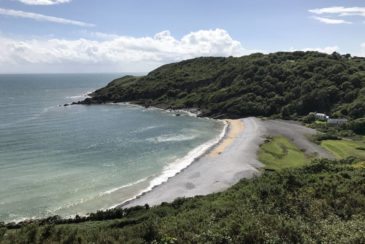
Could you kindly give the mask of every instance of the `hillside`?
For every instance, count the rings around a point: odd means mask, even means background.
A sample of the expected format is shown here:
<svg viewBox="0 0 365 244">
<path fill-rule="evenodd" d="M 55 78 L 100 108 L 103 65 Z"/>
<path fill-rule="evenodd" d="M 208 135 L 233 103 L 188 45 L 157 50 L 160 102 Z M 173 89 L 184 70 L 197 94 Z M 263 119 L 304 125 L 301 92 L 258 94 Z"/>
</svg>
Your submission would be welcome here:
<svg viewBox="0 0 365 244">
<path fill-rule="evenodd" d="M 353 57 L 336 53 L 331 55 L 315 52 L 280 52 L 266 55 L 262 54 L 254 54 L 237 58 L 232 57 L 226 58 L 212 57 L 198 58 L 162 66 L 142 77 L 127 76 L 114 80 L 105 87 L 93 92 L 92 97 L 79 103 L 87 104 L 113 102 L 131 102 L 147 106 L 153 106 L 178 109 L 183 108 L 198 108 L 204 113 L 201 115 L 219 118 L 233 118 L 249 116 L 272 116 L 286 118 L 294 118 L 305 115 L 313 111 L 324 112 L 336 117 L 360 118 L 365 116 L 365 58 Z"/>
</svg>

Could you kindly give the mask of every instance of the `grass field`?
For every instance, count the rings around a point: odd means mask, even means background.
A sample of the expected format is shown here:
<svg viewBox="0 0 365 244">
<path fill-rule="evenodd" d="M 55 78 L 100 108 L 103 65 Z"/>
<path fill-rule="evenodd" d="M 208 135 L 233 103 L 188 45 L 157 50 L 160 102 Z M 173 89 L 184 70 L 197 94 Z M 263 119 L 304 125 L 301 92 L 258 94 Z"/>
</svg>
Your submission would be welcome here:
<svg viewBox="0 0 365 244">
<path fill-rule="evenodd" d="M 273 170 L 279 170 L 287 168 L 299 167 L 305 165 L 311 161 L 312 157 L 308 156 L 285 137 L 281 136 L 271 138 L 261 146 L 258 155 L 261 162 L 265 164 L 265 168 Z"/>
<path fill-rule="evenodd" d="M 362 138 L 362 140 L 351 140 L 347 139 L 339 140 L 325 140 L 321 142 L 321 146 L 333 154 L 336 158 L 341 159 L 351 156 L 353 156 L 363 160 L 365 160 L 365 138 Z"/>
</svg>

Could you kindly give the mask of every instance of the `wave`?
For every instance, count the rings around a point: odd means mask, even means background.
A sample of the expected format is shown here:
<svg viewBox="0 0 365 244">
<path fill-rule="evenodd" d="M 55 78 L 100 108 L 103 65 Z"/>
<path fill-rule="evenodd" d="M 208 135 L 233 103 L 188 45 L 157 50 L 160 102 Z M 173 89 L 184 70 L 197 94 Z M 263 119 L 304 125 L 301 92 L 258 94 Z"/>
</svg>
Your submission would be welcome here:
<svg viewBox="0 0 365 244">
<path fill-rule="evenodd" d="M 189 116 L 194 117 L 198 117 L 201 113 L 202 112 L 198 109 L 165 109 L 152 106 L 147 108 L 145 106 L 128 102 L 119 102 L 115 103 L 111 102 L 106 104 L 115 105 L 124 106 L 132 108 L 137 108 L 142 109 L 143 112 L 150 111 L 159 111 L 170 114 L 174 116 L 176 116 L 177 113 L 180 114 Z M 206 119 L 212 119 L 207 117 L 206 117 Z"/>
<path fill-rule="evenodd" d="M 86 197 L 81 198 L 74 202 L 66 203 L 64 205 L 57 207 L 56 207 L 52 209 L 48 209 L 45 211 L 49 214 L 47 215 L 57 215 L 57 212 L 61 210 L 65 210 L 79 205 L 91 200 L 95 199 L 101 196 L 100 194 L 98 195 L 94 195 Z M 66 216 L 62 216 L 67 218 L 71 217 L 73 217 L 76 215 L 70 215 Z M 79 212 L 78 215 L 80 215 Z M 84 216 L 86 216 L 85 214 Z"/>
<path fill-rule="evenodd" d="M 113 188 L 104 192 L 99 193 L 99 194 L 81 198 L 74 202 L 68 203 L 58 207 L 52 209 L 48 209 L 47 211 L 48 215 L 53 215 L 57 214 L 58 211 L 63 210 L 69 209 L 84 203 L 113 193 L 119 190 L 133 186 L 146 181 L 151 177 L 147 177 L 136 181 L 123 185 L 122 186 Z M 31 218 L 27 217 L 21 217 L 12 220 L 11 222 L 16 222 L 16 223 L 21 221 L 31 219 L 36 219 L 40 216 L 36 216 Z M 72 214 L 70 215 L 64 216 L 62 217 L 69 218 L 74 218 L 77 214 Z M 88 216 L 88 214 L 76 213 L 80 216 Z M 99 210 L 107 210 L 103 208 Z"/>
<path fill-rule="evenodd" d="M 178 134 L 180 135 L 172 134 L 167 134 L 165 135 L 164 135 L 156 137 L 146 139 L 146 141 L 157 143 L 170 142 L 174 142 L 187 141 L 192 140 L 196 138 L 196 136 L 192 135 L 186 135 Z"/>
<path fill-rule="evenodd" d="M 161 174 L 155 178 L 150 181 L 149 186 L 140 192 L 134 197 L 124 201 L 120 204 L 115 205 L 109 208 L 114 208 L 120 206 L 122 206 L 134 200 L 152 190 L 156 187 L 168 181 L 169 178 L 173 177 L 182 171 L 194 162 L 203 156 L 215 146 L 221 142 L 227 134 L 228 128 L 228 123 L 223 120 L 224 126 L 220 134 L 215 138 L 195 148 L 182 158 L 178 159 L 164 167 Z"/>
<path fill-rule="evenodd" d="M 35 220 L 39 218 L 39 216 L 35 216 L 23 217 L 25 216 L 20 217 L 20 216 L 13 214 L 9 214 L 9 221 L 6 221 L 6 223 L 18 223 L 31 220 Z"/>
<path fill-rule="evenodd" d="M 0 129 L 3 129 L 14 126 L 15 125 L 31 121 L 36 119 L 41 115 L 39 114 L 29 117 L 17 120 L 14 120 L 16 121 L 10 123 L 0 124 Z"/>
<path fill-rule="evenodd" d="M 110 194 L 119 190 L 122 189 L 136 185 L 145 181 L 148 180 L 148 177 L 146 177 L 131 183 L 118 187 L 111 189 L 100 194 L 99 196 L 104 196 L 102 195 Z"/>
<path fill-rule="evenodd" d="M 113 163 L 103 163 L 102 166 L 105 167 L 115 167 L 115 164 Z"/>
<path fill-rule="evenodd" d="M 150 126 L 139 129 L 134 131 L 134 133 L 140 133 L 148 131 L 159 128 L 163 127 L 160 125 L 156 125 L 154 126 Z"/>
<path fill-rule="evenodd" d="M 82 94 L 71 96 L 67 96 L 66 99 L 80 99 L 85 98 L 83 99 L 90 97 L 90 95 L 92 92 L 93 91 L 89 91 L 87 92 Z"/>
<path fill-rule="evenodd" d="M 175 110 L 169 110 L 168 112 L 174 113 L 174 115 L 177 113 L 187 115 L 193 117 L 198 117 L 198 116 L 201 112 L 199 110 L 195 109 L 185 109 L 187 110 L 182 109 L 179 109 Z"/>
<path fill-rule="evenodd" d="M 35 113 L 28 117 L 22 118 L 9 123 L 1 124 L 0 125 L 0 129 L 3 129 L 14 126 L 14 125 L 21 124 L 32 121 L 37 119 L 44 114 L 52 110 L 58 108 L 55 106 L 51 106 L 49 107 L 43 108 L 43 110 L 41 112 Z"/>
</svg>

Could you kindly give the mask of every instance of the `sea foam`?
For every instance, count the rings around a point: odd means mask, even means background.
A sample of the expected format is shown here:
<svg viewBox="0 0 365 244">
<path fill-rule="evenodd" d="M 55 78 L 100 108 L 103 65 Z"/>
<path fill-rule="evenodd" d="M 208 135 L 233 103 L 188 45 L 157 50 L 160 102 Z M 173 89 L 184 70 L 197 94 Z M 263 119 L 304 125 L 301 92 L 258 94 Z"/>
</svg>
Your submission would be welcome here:
<svg viewBox="0 0 365 244">
<path fill-rule="evenodd" d="M 192 140 L 196 138 L 197 137 L 193 135 L 173 134 L 165 134 L 167 135 L 163 135 L 156 137 L 146 139 L 147 141 L 156 143 L 171 142 L 187 141 Z"/>
</svg>

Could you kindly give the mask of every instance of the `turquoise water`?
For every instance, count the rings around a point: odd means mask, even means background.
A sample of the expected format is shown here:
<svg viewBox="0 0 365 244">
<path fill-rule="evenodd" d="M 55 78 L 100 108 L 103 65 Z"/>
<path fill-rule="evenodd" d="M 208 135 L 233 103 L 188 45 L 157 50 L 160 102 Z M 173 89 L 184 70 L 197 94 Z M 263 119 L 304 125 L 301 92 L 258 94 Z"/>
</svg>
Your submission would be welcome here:
<svg viewBox="0 0 365 244">
<path fill-rule="evenodd" d="M 35 218 L 56 215 L 67 216 L 86 213 L 114 206 L 159 183 L 189 164 L 193 158 L 200 154 L 220 136 L 223 128 L 222 123 L 212 120 L 192 117 L 186 115 L 178 117 L 171 113 L 155 109 L 145 109 L 131 105 L 115 104 L 88 106 L 81 105 L 64 107 L 59 105 L 83 99 L 86 93 L 103 86 L 122 74 L 75 74 L 71 75 L 0 75 L 0 221 L 17 221 L 27 218 Z"/>
</svg>

